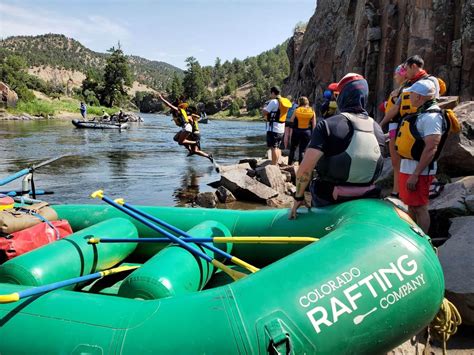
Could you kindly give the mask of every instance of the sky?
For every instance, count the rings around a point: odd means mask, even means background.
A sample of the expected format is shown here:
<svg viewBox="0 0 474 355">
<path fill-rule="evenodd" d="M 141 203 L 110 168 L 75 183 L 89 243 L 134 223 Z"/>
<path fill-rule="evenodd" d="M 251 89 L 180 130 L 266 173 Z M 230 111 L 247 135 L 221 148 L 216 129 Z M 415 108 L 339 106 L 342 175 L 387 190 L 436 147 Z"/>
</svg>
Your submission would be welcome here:
<svg viewBox="0 0 474 355">
<path fill-rule="evenodd" d="M 103 52 L 120 42 L 125 53 L 136 55 L 152 60 L 163 61 L 183 69 L 185 68 L 185 59 L 190 56 L 197 58 L 201 65 L 214 65 L 217 56 L 223 60 L 244 59 L 270 49 L 281 43 L 291 36 L 297 22 L 307 22 L 314 12 L 317 0 L 127 0 L 0 0 L 0 38 L 19 35 L 35 35 L 49 33 L 60 33 L 77 40 L 90 49 L 99 52 Z"/>
</svg>

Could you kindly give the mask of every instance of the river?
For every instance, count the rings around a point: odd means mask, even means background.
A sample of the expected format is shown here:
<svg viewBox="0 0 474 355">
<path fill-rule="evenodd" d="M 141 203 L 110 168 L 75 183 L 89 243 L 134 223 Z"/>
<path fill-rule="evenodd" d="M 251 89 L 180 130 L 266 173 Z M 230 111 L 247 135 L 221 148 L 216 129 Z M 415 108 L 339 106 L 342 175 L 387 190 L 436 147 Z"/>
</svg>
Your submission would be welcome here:
<svg viewBox="0 0 474 355">
<path fill-rule="evenodd" d="M 130 129 L 122 131 L 110 130 L 77 129 L 67 120 L 9 121 L 0 121 L 0 138 L 2 143 L 0 153 L 0 177 L 3 178 L 30 165 L 63 154 L 71 155 L 35 171 L 34 179 L 36 188 L 55 192 L 42 198 L 53 203 L 94 203 L 89 194 L 98 189 L 104 189 L 108 195 L 115 198 L 122 197 L 134 204 L 172 206 L 186 204 L 196 192 L 213 191 L 207 184 L 220 179 L 209 160 L 198 156 L 187 157 L 187 151 L 172 140 L 177 128 L 167 115 L 143 114 L 144 123 L 130 123 Z M 265 155 L 265 128 L 263 122 L 255 122 L 228 120 L 210 120 L 208 124 L 201 124 L 202 150 L 213 153 L 218 164 L 232 164 L 245 157 L 259 157 Z M 19 190 L 21 186 L 21 178 L 4 186 L 0 187 L 1 191 Z M 243 205 L 238 207 L 247 208 Z"/>
</svg>

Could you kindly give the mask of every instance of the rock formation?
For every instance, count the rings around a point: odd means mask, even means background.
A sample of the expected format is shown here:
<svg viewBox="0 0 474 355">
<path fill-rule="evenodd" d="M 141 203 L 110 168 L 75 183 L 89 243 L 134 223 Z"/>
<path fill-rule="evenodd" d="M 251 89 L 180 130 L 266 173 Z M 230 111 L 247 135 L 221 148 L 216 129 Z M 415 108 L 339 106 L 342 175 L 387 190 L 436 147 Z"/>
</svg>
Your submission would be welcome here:
<svg viewBox="0 0 474 355">
<path fill-rule="evenodd" d="M 18 100 L 18 96 L 15 91 L 11 90 L 9 86 L 2 82 L 0 82 L 0 102 L 2 106 L 9 107 L 15 107 Z"/>
<path fill-rule="evenodd" d="M 462 100 L 472 99 L 474 95 L 474 2 L 467 0 L 439 0 L 435 1 L 421 0 L 384 0 L 374 1 L 338 0 L 320 0 L 303 36 L 297 32 L 289 44 L 288 50 L 291 72 L 283 89 L 287 94 L 308 96 L 312 102 L 316 102 L 328 84 L 338 80 L 347 72 L 358 72 L 366 77 L 370 86 L 369 110 L 375 112 L 375 107 L 387 97 L 392 87 L 392 74 L 395 67 L 410 55 L 419 54 L 425 59 L 426 69 L 446 81 L 449 95 L 460 95 Z"/>
</svg>

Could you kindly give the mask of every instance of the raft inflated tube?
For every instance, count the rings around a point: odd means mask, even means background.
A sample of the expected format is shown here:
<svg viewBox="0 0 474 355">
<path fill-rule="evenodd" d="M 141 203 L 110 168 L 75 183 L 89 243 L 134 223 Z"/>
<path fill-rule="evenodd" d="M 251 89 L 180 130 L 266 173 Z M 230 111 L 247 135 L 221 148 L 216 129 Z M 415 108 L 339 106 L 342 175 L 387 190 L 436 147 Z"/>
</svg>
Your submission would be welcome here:
<svg viewBox="0 0 474 355">
<path fill-rule="evenodd" d="M 130 221 L 120 218 L 113 218 L 84 229 L 62 239 L 17 257 L 0 266 L 0 282 L 24 285 L 39 286 L 80 276 L 111 268 L 119 263 L 134 251 L 136 245 L 131 243 L 119 244 L 110 244 L 92 245 L 88 244 L 88 240 L 91 235 L 95 236 L 133 238 L 138 238 L 137 230 Z"/>
<path fill-rule="evenodd" d="M 283 354 L 288 348 L 295 354 L 383 354 L 407 340 L 427 326 L 439 310 L 444 294 L 444 283 L 442 269 L 428 237 L 401 219 L 390 205 L 381 201 L 359 200 L 299 214 L 298 219 L 302 227 L 311 226 L 313 236 L 330 230 L 325 237 L 245 278 L 222 287 L 159 300 L 145 301 L 60 290 L 46 294 L 31 302 L 21 300 L 16 304 L 0 304 L 0 353 L 5 354 L 29 353 L 33 347 L 37 353 L 151 354 L 265 354 L 274 347 Z M 287 210 L 271 211 L 275 224 L 285 225 L 297 232 L 300 224 L 288 221 Z M 23 290 L 21 286 L 0 284 L 0 295 Z M 203 211 L 191 209 L 188 213 L 197 219 Z M 241 221 L 234 217 L 236 229 L 242 229 Z M 313 227 L 322 220 L 327 224 L 324 228 Z M 175 214 L 183 213 L 181 208 L 175 208 Z M 213 210 L 217 217 L 222 211 Z M 255 229 L 261 225 L 254 220 Z"/>
<path fill-rule="evenodd" d="M 188 251 L 177 245 L 170 245 L 161 251 L 147 262 L 139 269 L 135 271 L 126 278 L 121 285 L 118 294 L 120 296 L 129 298 L 152 299 L 157 299 L 180 295 L 201 290 L 207 283 L 215 271 L 215 267 L 211 264 L 201 258 L 198 258 Z M 193 236 L 205 237 L 222 236 L 230 236 L 230 231 L 223 224 L 213 221 L 205 221 L 192 228 L 188 233 Z M 208 255 L 213 259 L 219 257 L 212 252 L 195 243 L 187 243 L 192 247 L 199 250 Z M 231 253 L 232 244 L 217 244 L 216 247 L 221 247 L 225 251 Z"/>
</svg>

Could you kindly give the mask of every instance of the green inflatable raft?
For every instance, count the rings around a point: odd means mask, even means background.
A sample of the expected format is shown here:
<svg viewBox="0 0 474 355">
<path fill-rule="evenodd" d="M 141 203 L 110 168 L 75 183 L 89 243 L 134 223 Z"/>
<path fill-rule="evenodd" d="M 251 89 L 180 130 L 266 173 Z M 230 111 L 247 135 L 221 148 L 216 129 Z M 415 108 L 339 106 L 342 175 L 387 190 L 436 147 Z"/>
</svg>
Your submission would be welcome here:
<svg viewBox="0 0 474 355">
<path fill-rule="evenodd" d="M 403 213 L 387 202 L 375 200 L 359 200 L 325 208 L 301 211 L 297 220 L 288 221 L 288 210 L 241 211 L 139 206 L 139 209 L 187 232 L 193 237 L 282 236 L 317 237 L 319 241 L 306 244 L 261 244 L 215 243 L 216 247 L 261 269 L 254 273 L 238 267 L 233 269 L 249 274 L 236 281 L 210 263 L 175 244 L 165 243 L 88 243 L 90 237 L 131 239 L 163 237 L 159 233 L 112 207 L 104 205 L 54 205 L 58 216 L 69 221 L 74 231 L 72 235 L 11 260 L 0 266 L 0 294 L 5 295 L 123 265 L 140 265 L 137 269 L 105 277 L 94 282 L 82 283 L 10 303 L 0 304 L 0 351 L 1 355 L 24 353 L 53 354 L 277 354 L 375 354 L 387 352 L 411 337 L 428 325 L 438 311 L 443 299 L 444 283 L 441 267 L 428 237 Z M 191 242 L 191 247 L 223 262 L 219 254 Z"/>
</svg>

